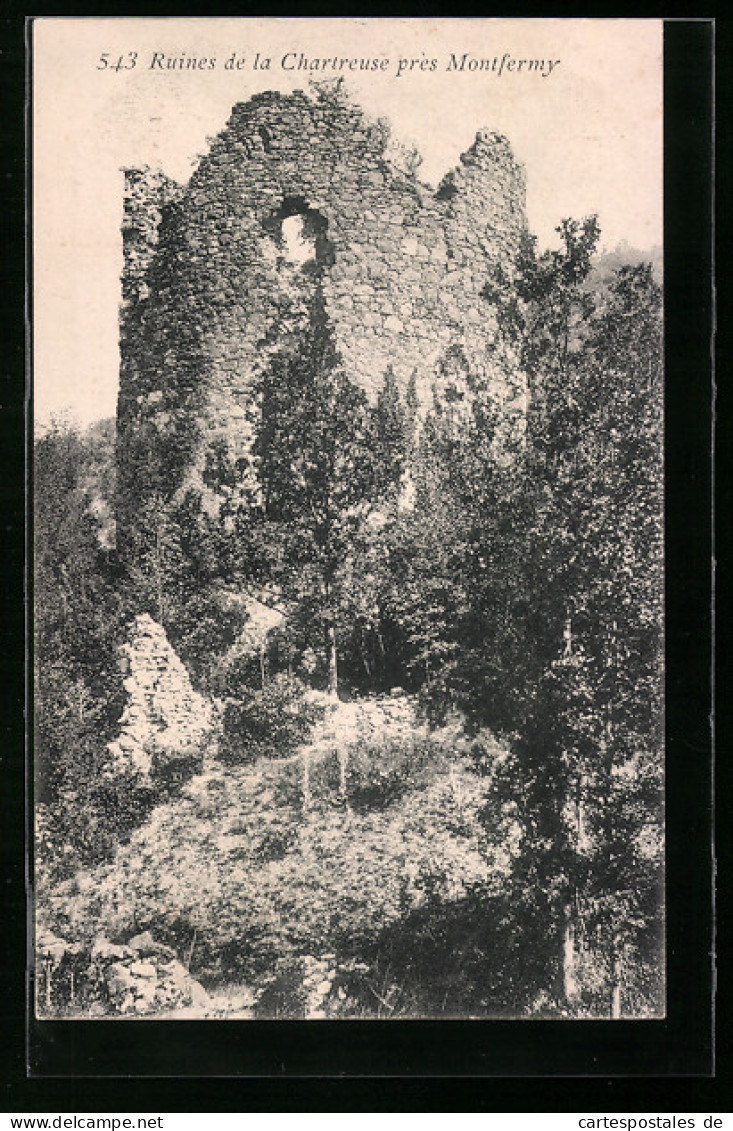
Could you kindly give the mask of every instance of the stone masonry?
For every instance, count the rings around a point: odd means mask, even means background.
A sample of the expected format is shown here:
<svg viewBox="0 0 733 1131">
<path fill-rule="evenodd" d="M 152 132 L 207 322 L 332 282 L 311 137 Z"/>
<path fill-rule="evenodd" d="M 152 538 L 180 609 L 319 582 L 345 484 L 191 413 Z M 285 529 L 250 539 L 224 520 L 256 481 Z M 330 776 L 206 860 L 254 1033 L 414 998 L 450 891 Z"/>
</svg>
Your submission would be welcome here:
<svg viewBox="0 0 733 1131">
<path fill-rule="evenodd" d="M 148 930 L 136 935 L 124 943 L 116 944 L 100 934 L 91 944 L 70 943 L 41 926 L 36 939 L 36 966 L 37 1012 L 39 1017 L 50 1018 L 63 1015 L 63 1010 L 72 1007 L 80 1016 L 101 1017 L 112 1015 L 205 1016 L 210 1010 L 210 1002 L 206 991 L 177 958 L 174 950 L 155 940 Z"/>
<path fill-rule="evenodd" d="M 120 647 L 121 665 L 125 672 L 124 684 L 127 700 L 120 722 L 120 734 L 107 748 L 107 761 L 104 772 L 108 778 L 131 777 L 141 785 L 149 785 L 152 774 L 164 772 L 171 764 L 201 757 L 211 730 L 211 707 L 204 698 L 193 690 L 186 669 L 170 645 L 163 629 L 146 614 L 135 617 L 127 642 Z"/>
<path fill-rule="evenodd" d="M 265 92 L 235 106 L 224 130 L 213 140 L 185 188 L 148 169 L 127 171 L 123 228 L 125 258 L 121 336 L 122 365 L 118 412 L 120 491 L 129 498 L 143 497 L 154 482 L 169 497 L 188 480 L 200 485 L 207 454 L 218 441 L 246 449 L 254 374 L 272 346 L 295 290 L 317 271 L 326 310 L 346 372 L 374 401 L 390 365 L 403 389 L 414 372 L 419 400 L 429 405 L 435 387 L 470 376 L 473 385 L 489 391 L 505 420 L 524 416 L 526 385 L 515 358 L 500 336 L 486 286 L 499 268 L 510 278 L 526 226 L 524 173 L 503 136 L 483 130 L 434 192 L 392 156 L 387 123 L 370 121 L 360 109 L 337 95 Z"/>
</svg>

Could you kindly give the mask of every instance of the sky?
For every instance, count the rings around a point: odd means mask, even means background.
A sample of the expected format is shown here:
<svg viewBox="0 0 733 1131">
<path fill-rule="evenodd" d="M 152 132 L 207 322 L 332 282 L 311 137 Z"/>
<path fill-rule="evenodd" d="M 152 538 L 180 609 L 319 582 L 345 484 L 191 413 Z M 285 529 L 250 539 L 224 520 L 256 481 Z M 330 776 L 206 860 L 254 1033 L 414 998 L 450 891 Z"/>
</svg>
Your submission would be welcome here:
<svg viewBox="0 0 733 1131">
<path fill-rule="evenodd" d="M 657 20 L 358 19 L 100 18 L 35 19 L 33 27 L 34 411 L 39 426 L 63 412 L 83 425 L 114 414 L 119 367 L 118 328 L 121 268 L 122 167 L 150 165 L 185 183 L 208 143 L 226 124 L 232 105 L 263 89 L 306 89 L 309 77 L 322 78 L 333 72 L 288 69 L 302 56 L 309 62 L 335 57 L 386 59 L 383 70 L 349 73 L 346 82 L 352 96 L 370 116 L 389 118 L 395 139 L 417 147 L 423 158 L 419 177 L 436 186 L 483 127 L 505 134 L 526 171 L 528 221 L 542 248 L 556 244 L 555 228 L 562 218 L 599 214 L 603 250 L 625 242 L 644 251 L 662 243 L 662 22 Z M 543 68 L 519 67 L 519 60 L 542 60 Z M 167 65 L 204 60 L 201 69 Z M 452 65 L 466 55 L 463 71 Z"/>
</svg>

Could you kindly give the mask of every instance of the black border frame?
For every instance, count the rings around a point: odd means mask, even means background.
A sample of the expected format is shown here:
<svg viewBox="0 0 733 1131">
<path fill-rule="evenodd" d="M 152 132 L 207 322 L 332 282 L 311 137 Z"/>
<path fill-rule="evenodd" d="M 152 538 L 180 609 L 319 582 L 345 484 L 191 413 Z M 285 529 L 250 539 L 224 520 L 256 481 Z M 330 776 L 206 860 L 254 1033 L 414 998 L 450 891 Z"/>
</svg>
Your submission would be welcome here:
<svg viewBox="0 0 733 1131">
<path fill-rule="evenodd" d="M 534 1106 L 522 1078 L 533 1077 L 532 1099 L 543 1093 L 545 1110 L 576 1108 L 579 1080 L 594 1086 L 601 1107 L 608 1109 L 644 1079 L 644 1108 L 669 1110 L 687 1080 L 699 1096 L 713 1071 L 711 811 L 711 430 L 712 232 L 713 26 L 710 19 L 665 22 L 665 234 L 667 513 L 668 1019 L 640 1022 L 257 1022 L 30 1022 L 28 1050 L 14 1039 L 26 1029 L 25 992 L 26 921 L 21 797 L 25 775 L 22 742 L 11 744 L 10 772 L 13 806 L 3 805 L 3 823 L 14 842 L 2 861 L 10 882 L 10 927 L 3 935 L 13 990 L 7 1020 L 14 1040 L 9 1094 L 27 1110 L 39 1110 L 38 1096 L 44 1091 L 48 1108 L 78 1107 L 83 1092 L 84 1109 L 129 1108 L 130 1088 L 139 1111 L 141 1089 L 148 1092 L 151 1110 L 192 1110 L 213 1105 L 204 1097 L 225 1088 L 256 1111 L 258 1094 L 269 1110 L 284 1086 L 333 1102 L 347 1091 L 370 1110 L 407 1109 L 441 1094 L 473 1096 L 473 1110 L 498 1109 Z M 14 114 L 26 98 L 22 16 L 3 19 L 3 31 L 15 34 L 0 80 L 4 106 L 11 108 L 9 185 L 2 216 L 9 229 L 10 268 L 11 326 L 5 353 L 13 375 L 3 385 L 2 439 L 7 470 L 0 493 L 14 536 L 6 544 L 12 610 L 5 620 L 13 638 L 23 639 L 23 594 L 17 582 L 24 553 L 20 486 L 25 450 L 22 427 L 24 333 L 12 316 L 23 306 L 24 236 L 23 133 Z M 4 687 L 14 719 L 24 694 L 19 666 L 8 672 Z M 103 4 L 92 14 L 77 2 L 58 15 L 132 15 L 123 4 Z M 34 1050 L 34 1076 L 26 1076 L 26 1051 Z M 445 14 L 427 2 L 419 15 Z M 355 14 L 320 10 L 318 16 Z M 188 15 L 182 3 L 174 14 Z M 382 1106 L 392 1093 L 392 1109 Z"/>
</svg>

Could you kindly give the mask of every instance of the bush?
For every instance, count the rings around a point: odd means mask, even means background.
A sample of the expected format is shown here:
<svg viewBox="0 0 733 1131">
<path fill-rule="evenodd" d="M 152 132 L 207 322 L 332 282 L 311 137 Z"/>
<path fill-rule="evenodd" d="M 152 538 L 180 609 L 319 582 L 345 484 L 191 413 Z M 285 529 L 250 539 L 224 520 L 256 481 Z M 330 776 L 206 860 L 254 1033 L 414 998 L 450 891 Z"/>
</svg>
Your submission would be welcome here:
<svg viewBox="0 0 733 1131">
<path fill-rule="evenodd" d="M 220 758 L 228 764 L 248 764 L 263 756 L 283 758 L 293 754 L 300 745 L 307 740 L 314 724 L 323 713 L 323 709 L 306 698 L 306 687 L 300 681 L 279 674 L 260 691 L 249 691 L 245 697 L 229 700 L 223 713 L 223 731 L 219 746 Z"/>
<path fill-rule="evenodd" d="M 167 750 L 160 750 L 153 742 L 151 777 L 155 792 L 155 803 L 159 804 L 177 795 L 185 783 L 203 771 L 205 751 L 204 744 L 190 745 L 173 755 Z"/>
<path fill-rule="evenodd" d="M 385 808 L 411 790 L 424 788 L 444 764 L 444 755 L 438 744 L 428 738 L 394 738 L 390 740 L 360 740 L 350 749 L 347 773 L 347 793 L 349 802 L 356 810 L 365 811 Z"/>
</svg>

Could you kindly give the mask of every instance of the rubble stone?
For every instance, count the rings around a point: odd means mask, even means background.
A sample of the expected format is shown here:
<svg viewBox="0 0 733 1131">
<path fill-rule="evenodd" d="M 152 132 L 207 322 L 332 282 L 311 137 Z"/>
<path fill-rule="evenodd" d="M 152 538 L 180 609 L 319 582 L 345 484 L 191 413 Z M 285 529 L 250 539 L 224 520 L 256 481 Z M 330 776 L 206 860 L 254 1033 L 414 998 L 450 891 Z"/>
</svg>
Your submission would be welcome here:
<svg viewBox="0 0 733 1131">
<path fill-rule="evenodd" d="M 89 956 L 99 969 L 100 982 L 106 990 L 106 1012 L 114 1014 L 136 1013 L 141 1014 L 169 1013 L 192 1007 L 204 1013 L 209 1005 L 209 995 L 178 960 L 169 958 L 175 953 L 170 948 L 154 940 L 148 931 L 129 941 L 137 945 L 117 946 L 102 938 L 95 941 Z M 147 961 L 141 961 L 136 957 L 141 948 L 151 955 Z M 100 1014 L 98 1003 L 94 1001 L 95 1008 L 95 1016 Z"/>
<path fill-rule="evenodd" d="M 120 722 L 120 735 L 107 746 L 107 762 L 103 771 L 108 778 L 123 776 L 136 778 L 139 785 L 152 786 L 152 774 L 164 772 L 169 765 L 183 760 L 201 757 L 213 726 L 211 705 L 193 689 L 185 667 L 168 642 L 164 629 L 146 613 L 135 617 L 127 640 L 119 650 L 128 673 L 123 683 L 128 697 Z"/>
</svg>

